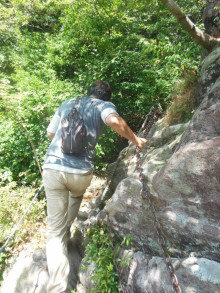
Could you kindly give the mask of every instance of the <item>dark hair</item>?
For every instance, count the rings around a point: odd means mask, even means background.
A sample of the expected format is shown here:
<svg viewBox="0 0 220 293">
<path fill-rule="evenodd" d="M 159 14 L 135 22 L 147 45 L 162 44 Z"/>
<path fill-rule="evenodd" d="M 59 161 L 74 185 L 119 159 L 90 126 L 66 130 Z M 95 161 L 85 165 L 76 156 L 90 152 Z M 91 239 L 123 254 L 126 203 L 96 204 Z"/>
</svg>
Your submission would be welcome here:
<svg viewBox="0 0 220 293">
<path fill-rule="evenodd" d="M 87 94 L 88 96 L 93 95 L 97 98 L 101 100 L 108 101 L 110 101 L 111 95 L 111 89 L 109 83 L 105 81 L 97 80 L 99 81 L 95 81 L 93 85 L 92 83 L 92 86 L 90 86 L 87 92 Z"/>
</svg>

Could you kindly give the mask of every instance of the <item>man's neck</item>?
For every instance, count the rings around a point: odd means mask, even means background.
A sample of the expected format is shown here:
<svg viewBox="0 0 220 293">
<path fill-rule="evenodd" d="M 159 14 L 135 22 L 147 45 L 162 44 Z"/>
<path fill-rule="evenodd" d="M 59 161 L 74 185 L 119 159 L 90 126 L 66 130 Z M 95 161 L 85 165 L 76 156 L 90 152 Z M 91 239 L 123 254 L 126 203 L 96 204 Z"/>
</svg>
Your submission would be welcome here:
<svg viewBox="0 0 220 293">
<path fill-rule="evenodd" d="M 97 99 L 98 98 L 94 95 L 90 95 L 91 98 L 93 98 Z"/>
</svg>

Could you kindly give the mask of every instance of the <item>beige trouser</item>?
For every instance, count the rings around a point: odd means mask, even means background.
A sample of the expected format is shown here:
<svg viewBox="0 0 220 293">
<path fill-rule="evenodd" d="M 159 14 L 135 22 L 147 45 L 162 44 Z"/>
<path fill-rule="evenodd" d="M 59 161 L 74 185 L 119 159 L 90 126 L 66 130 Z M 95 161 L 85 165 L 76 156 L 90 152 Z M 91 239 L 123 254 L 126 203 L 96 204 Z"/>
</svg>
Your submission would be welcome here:
<svg viewBox="0 0 220 293">
<path fill-rule="evenodd" d="M 69 292 L 68 289 L 69 262 L 67 256 L 67 236 L 66 238 L 67 228 L 76 217 L 83 197 L 83 194 L 90 183 L 92 178 L 92 174 L 74 174 L 48 169 L 44 169 L 43 174 L 43 179 L 47 200 L 48 227 L 47 228 L 47 244 L 46 251 L 47 255 L 48 269 L 50 277 L 47 292 L 50 293 L 54 293 Z"/>
</svg>

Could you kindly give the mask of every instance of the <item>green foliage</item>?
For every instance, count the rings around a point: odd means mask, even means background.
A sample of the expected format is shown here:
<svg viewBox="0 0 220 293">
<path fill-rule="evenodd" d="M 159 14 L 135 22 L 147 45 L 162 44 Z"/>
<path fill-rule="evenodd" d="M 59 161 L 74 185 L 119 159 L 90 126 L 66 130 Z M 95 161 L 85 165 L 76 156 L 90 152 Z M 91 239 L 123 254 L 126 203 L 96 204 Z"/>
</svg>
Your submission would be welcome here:
<svg viewBox="0 0 220 293">
<path fill-rule="evenodd" d="M 103 132 L 99 139 L 99 141 L 95 148 L 96 154 L 94 162 L 96 167 L 96 169 L 101 169 L 102 171 L 106 171 L 107 163 L 107 162 L 111 161 L 116 160 L 119 154 L 120 150 L 124 147 L 126 147 L 126 140 L 121 137 L 109 127 L 106 127 Z"/>
<path fill-rule="evenodd" d="M 13 228 L 18 222 L 31 201 L 35 191 L 32 187 L 18 187 L 15 182 L 11 182 L 5 186 L 0 186 L 1 197 L 0 200 L 1 207 L 0 218 L 1 232 L 0 239 L 0 243 L 4 244 L 3 243 L 10 234 Z M 38 198 L 33 204 L 30 209 L 30 212 L 26 216 L 23 223 L 21 228 L 17 230 L 15 237 L 11 243 L 13 246 L 13 241 L 18 244 L 20 242 L 26 237 L 30 236 L 32 232 L 32 226 L 38 221 L 42 220 L 46 215 L 45 207 L 46 203 L 46 198 L 41 198 L 43 199 Z"/>
<path fill-rule="evenodd" d="M 120 244 L 116 238 L 112 235 L 110 236 L 106 226 L 103 225 L 99 226 L 95 226 L 88 228 L 85 241 L 86 248 L 85 251 L 84 266 L 83 264 L 82 269 L 86 270 L 92 263 L 96 266 L 92 276 L 92 279 L 94 283 L 94 287 L 90 288 L 90 292 L 96 292 L 111 293 L 118 292 L 119 284 L 119 278 L 118 273 L 115 266 L 123 268 L 130 264 L 130 257 L 127 255 L 124 256 L 122 261 L 119 255 L 120 249 L 122 246 L 129 247 L 132 237 L 128 237 L 124 236 Z"/>
<path fill-rule="evenodd" d="M 114 267 L 114 257 L 112 248 L 108 233 L 104 226 L 98 227 L 100 226 L 94 226 L 87 230 L 87 240 L 86 238 L 87 245 L 85 250 L 86 254 L 84 261 L 88 264 L 94 262 L 95 266 L 95 271 L 91 279 L 94 281 L 94 288 L 91 288 L 91 292 L 101 292 L 112 293 L 117 292 L 118 284 L 118 275 Z M 85 266 L 82 268 L 87 269 L 87 267 Z"/>
<path fill-rule="evenodd" d="M 1 121 L 0 132 L 1 156 L 0 169 L 6 181 L 15 180 L 29 184 L 39 176 L 39 171 L 33 155 L 33 151 L 22 127 L 22 124 L 29 133 L 34 143 L 41 165 L 49 142 L 46 138 L 46 128 L 57 107 L 65 100 L 80 95 L 84 95 L 88 87 L 97 79 L 109 80 L 113 93 L 112 101 L 116 104 L 119 113 L 128 123 L 135 132 L 139 129 L 145 115 L 153 104 L 160 102 L 165 110 L 169 104 L 175 84 L 186 75 L 197 72 L 200 59 L 200 49 L 177 24 L 175 18 L 168 13 L 160 1 L 152 0 L 147 2 L 143 0 L 129 1 L 116 0 L 112 1 L 102 0 L 63 1 L 53 0 L 46 1 L 34 0 L 13 0 L 0 2 L 1 25 L 0 64 L 1 70 L 0 103 Z M 114 160 L 125 142 L 110 130 L 106 128 L 96 149 L 96 168 L 105 170 L 106 164 Z M 178 0 L 178 3 L 190 17 L 201 26 L 201 17 L 204 4 L 200 1 L 192 0 L 188 1 Z"/>
<path fill-rule="evenodd" d="M 8 253 L 7 253 L 4 252 L 0 254 L 0 286 L 2 282 L 3 280 L 3 272 L 7 263 Z"/>
</svg>

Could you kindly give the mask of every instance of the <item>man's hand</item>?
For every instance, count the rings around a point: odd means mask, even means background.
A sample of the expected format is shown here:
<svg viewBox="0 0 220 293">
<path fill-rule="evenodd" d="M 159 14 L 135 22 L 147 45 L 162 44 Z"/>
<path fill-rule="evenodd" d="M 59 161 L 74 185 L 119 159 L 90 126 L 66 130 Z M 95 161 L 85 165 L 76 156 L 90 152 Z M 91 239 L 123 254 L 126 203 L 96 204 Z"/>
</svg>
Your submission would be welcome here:
<svg viewBox="0 0 220 293">
<path fill-rule="evenodd" d="M 136 146 L 141 150 L 145 147 L 148 141 L 144 138 L 139 138 L 138 136 L 137 141 L 137 142 Z"/>
</svg>

